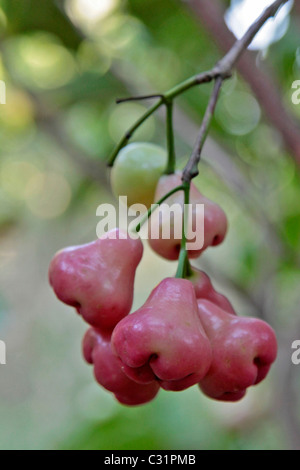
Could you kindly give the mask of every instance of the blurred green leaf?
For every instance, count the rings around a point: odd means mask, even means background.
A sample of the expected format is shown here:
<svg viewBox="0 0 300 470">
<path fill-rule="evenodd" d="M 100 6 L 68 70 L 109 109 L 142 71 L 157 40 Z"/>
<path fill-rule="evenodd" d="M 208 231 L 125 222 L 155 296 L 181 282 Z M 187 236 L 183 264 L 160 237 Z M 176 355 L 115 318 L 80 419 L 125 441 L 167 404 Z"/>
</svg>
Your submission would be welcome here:
<svg viewBox="0 0 300 470">
<path fill-rule="evenodd" d="M 66 46 L 72 49 L 77 49 L 81 41 L 80 35 L 62 12 L 64 2 L 61 0 L 56 1 L 50 0 L 43 0 L 42 4 L 39 0 L 2 0 L 2 7 L 4 11 L 9 19 L 8 28 L 9 35 L 13 35 L 21 33 L 28 33 L 34 31 L 45 31 L 57 35 Z"/>
</svg>

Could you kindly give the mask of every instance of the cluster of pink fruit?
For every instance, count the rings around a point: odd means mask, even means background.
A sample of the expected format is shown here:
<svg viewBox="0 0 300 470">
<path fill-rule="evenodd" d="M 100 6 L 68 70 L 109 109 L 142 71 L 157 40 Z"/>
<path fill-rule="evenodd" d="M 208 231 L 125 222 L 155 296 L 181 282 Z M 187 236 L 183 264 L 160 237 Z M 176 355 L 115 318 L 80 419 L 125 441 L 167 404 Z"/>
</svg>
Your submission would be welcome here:
<svg viewBox="0 0 300 470">
<path fill-rule="evenodd" d="M 50 284 L 61 301 L 73 307 L 90 326 L 83 340 L 83 354 L 86 361 L 94 366 L 94 374 L 98 383 L 114 394 L 118 401 L 127 405 L 138 405 L 151 401 L 157 394 L 160 388 L 170 391 L 180 391 L 197 384 L 205 395 L 218 400 L 237 401 L 244 396 L 248 387 L 256 384 L 265 378 L 277 355 L 277 344 L 274 330 L 260 318 L 238 317 L 229 301 L 215 290 L 208 276 L 203 272 L 193 267 L 187 278 L 165 278 L 153 290 L 143 306 L 130 314 L 133 298 L 135 271 L 143 255 L 143 245 L 140 238 L 132 238 L 124 231 L 115 229 L 97 240 L 85 245 L 67 248 L 57 253 L 50 264 L 49 273 Z M 205 248 L 221 243 L 225 237 L 227 226 L 226 216 L 219 206 L 208 200 L 192 184 L 190 192 L 192 204 L 200 203 L 205 205 L 204 244 L 202 250 L 188 252 L 189 259 L 198 257 Z M 168 239 L 149 240 L 151 247 L 160 255 L 168 259 L 178 259 L 180 242 L 172 236 Z M 157 186 L 156 199 L 167 193 L 180 182 L 180 175 L 162 176 Z M 177 193 L 166 202 L 172 204 L 175 198 L 183 204 L 182 193 Z"/>
</svg>

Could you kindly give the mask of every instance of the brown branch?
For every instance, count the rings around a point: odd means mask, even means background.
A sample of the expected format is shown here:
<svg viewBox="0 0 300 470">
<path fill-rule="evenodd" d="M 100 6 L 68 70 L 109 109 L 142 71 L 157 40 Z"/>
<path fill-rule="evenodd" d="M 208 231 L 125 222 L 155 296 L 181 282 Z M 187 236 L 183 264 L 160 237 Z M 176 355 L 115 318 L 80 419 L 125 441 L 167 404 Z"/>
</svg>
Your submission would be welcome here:
<svg viewBox="0 0 300 470">
<path fill-rule="evenodd" d="M 246 175 L 248 174 L 247 167 L 238 157 L 232 158 L 232 148 L 229 154 L 224 146 L 221 146 L 209 135 L 206 141 L 204 160 L 234 193 L 238 194 L 239 200 L 243 203 L 243 207 L 248 213 L 264 230 L 264 237 L 269 240 L 270 248 L 276 256 L 286 257 L 291 255 L 278 233 L 278 228 L 270 219 L 269 215 L 260 200 L 256 198 L 253 192 L 253 187 Z M 173 123 L 178 137 L 189 146 L 193 140 L 199 129 L 196 123 L 196 117 L 191 115 L 177 104 L 174 110 Z M 135 95 L 140 93 L 145 89 L 151 90 L 151 86 L 146 78 L 139 75 L 139 71 L 131 64 L 133 74 L 129 75 L 124 75 L 123 69 L 114 63 L 111 71 L 116 78 L 125 85 L 129 93 Z M 165 113 L 158 109 L 157 115 L 161 121 L 165 121 Z M 300 259 L 297 265 L 300 266 Z"/>
<path fill-rule="evenodd" d="M 207 107 L 195 146 L 192 154 L 186 166 L 183 171 L 182 181 L 188 183 L 199 173 L 198 166 L 201 156 L 202 149 L 206 138 L 218 99 L 222 85 L 224 80 L 231 76 L 233 67 L 235 66 L 244 52 L 251 43 L 258 31 L 259 31 L 269 18 L 275 16 L 280 7 L 289 0 L 277 0 L 267 8 L 264 11 L 260 16 L 248 29 L 241 39 L 237 40 L 226 54 L 216 65 L 212 70 L 211 76 L 215 77 L 215 83 L 213 91 Z"/>
<path fill-rule="evenodd" d="M 299 125 L 283 105 L 278 85 L 272 72 L 265 67 L 263 69 L 257 67 L 257 54 L 248 50 L 240 58 L 236 66 L 238 71 L 251 88 L 258 100 L 268 119 L 279 132 L 281 134 L 285 147 L 294 159 L 297 164 L 300 165 L 300 130 Z M 193 13 L 198 18 L 209 33 L 221 51 L 226 51 L 235 44 L 236 39 L 226 26 L 224 19 L 224 11 L 217 0 L 184 0 L 184 3 L 189 6 Z"/>
<path fill-rule="evenodd" d="M 237 63 L 239 59 L 244 52 L 251 43 L 258 32 L 266 22 L 266 21 L 272 17 L 274 17 L 281 6 L 288 2 L 288 0 L 277 0 L 267 8 L 265 10 L 261 15 L 249 28 L 244 35 L 240 40 L 236 41 L 232 47 L 222 60 L 220 61 L 219 65 L 222 69 L 222 65 L 233 68 L 231 67 Z"/>
<path fill-rule="evenodd" d="M 250 44 L 257 33 L 269 18 L 275 16 L 280 7 L 285 4 L 289 0 L 276 0 L 268 7 L 250 27 L 241 39 L 234 42 L 234 44 L 221 60 L 210 70 L 194 76 L 184 81 L 160 96 L 160 100 L 155 104 L 128 130 L 114 150 L 109 159 L 108 166 L 113 166 L 115 160 L 120 150 L 126 145 L 133 134 L 146 120 L 164 104 L 165 105 L 169 103 L 189 89 L 195 86 L 215 80 L 217 84 L 214 89 L 213 95 L 205 114 L 205 119 L 200 131 L 200 135 L 196 143 L 195 149 L 187 168 L 183 171 L 183 182 L 189 183 L 198 173 L 197 164 L 199 163 L 201 151 L 204 143 L 212 116 L 211 111 L 215 108 L 219 93 L 223 80 L 228 79 L 232 74 L 232 70 L 238 61 L 240 57 Z M 214 94 L 216 94 L 215 99 L 214 103 Z"/>
<path fill-rule="evenodd" d="M 300 16 L 300 2 L 297 0 L 294 3 L 293 11 L 295 12 L 297 16 Z"/>
<path fill-rule="evenodd" d="M 190 182 L 192 178 L 193 178 L 199 174 L 198 166 L 200 161 L 202 149 L 207 136 L 208 131 L 214 112 L 218 99 L 221 88 L 223 81 L 222 77 L 218 77 L 215 82 L 215 84 L 205 113 L 195 145 L 191 156 L 188 162 L 183 171 L 182 178 L 183 182 Z"/>
</svg>

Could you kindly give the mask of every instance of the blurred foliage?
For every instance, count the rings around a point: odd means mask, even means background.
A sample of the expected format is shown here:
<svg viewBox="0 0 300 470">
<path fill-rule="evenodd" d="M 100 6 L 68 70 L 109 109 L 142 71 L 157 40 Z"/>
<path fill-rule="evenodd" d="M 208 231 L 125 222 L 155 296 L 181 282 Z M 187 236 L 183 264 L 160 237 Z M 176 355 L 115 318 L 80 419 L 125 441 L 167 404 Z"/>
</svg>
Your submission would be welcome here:
<svg viewBox="0 0 300 470">
<path fill-rule="evenodd" d="M 291 367 L 290 354 L 291 341 L 299 337 L 300 189 L 299 172 L 290 156 L 286 154 L 280 134 L 266 121 L 263 110 L 245 82 L 236 74 L 224 86 L 210 134 L 220 147 L 205 147 L 197 184 L 203 193 L 222 205 L 229 218 L 230 228 L 226 242 L 216 249 L 207 252 L 199 262 L 231 300 L 241 314 L 264 315 L 278 332 L 281 355 L 267 382 L 249 393 L 242 403 L 230 404 L 215 403 L 202 396 L 196 388 L 178 394 L 162 392 L 154 403 L 133 410 L 118 405 L 112 397 L 94 384 L 91 371 L 81 358 L 80 345 L 85 326 L 54 298 L 47 284 L 47 266 L 54 252 L 64 246 L 88 241 L 95 237 L 97 205 L 113 200 L 104 163 L 116 143 L 148 106 L 144 102 L 115 106 L 116 98 L 155 91 L 162 92 L 194 74 L 212 67 L 221 56 L 214 42 L 183 2 L 172 0 L 107 0 L 103 1 L 75 0 L 0 0 L 0 78 L 6 83 L 6 105 L 0 105 L 0 286 L 0 336 L 9 346 L 8 365 L 0 370 L 0 447 L 8 449 L 25 448 L 122 449 L 266 449 L 287 448 L 294 445 L 288 414 L 281 416 L 294 386 L 300 385 L 295 366 L 291 384 L 282 373 Z M 299 18 L 294 15 L 287 33 L 283 39 L 259 55 L 258 66 L 266 61 L 280 85 L 283 103 L 299 119 L 300 108 L 291 104 L 291 83 L 299 77 Z M 177 99 L 181 110 L 196 129 L 200 124 L 210 91 L 210 85 L 204 85 Z M 174 272 L 174 266 L 146 253 L 144 278 L 139 283 L 135 303 L 140 304 L 163 274 Z M 165 145 L 165 132 L 160 116 L 155 115 L 134 135 L 133 140 L 143 140 Z M 184 165 L 193 145 L 188 128 L 183 124 L 176 136 L 178 166 Z M 93 174 L 94 163 L 100 171 Z M 233 183 L 229 175 L 237 175 Z"/>
<path fill-rule="evenodd" d="M 44 0 L 42 4 L 37 0 L 26 0 L 21 2 L 17 0 L 1 0 L 1 6 L 8 20 L 5 35 L 9 36 L 13 36 L 25 34 L 35 31 L 44 31 L 52 34 L 59 38 L 67 48 L 77 49 L 80 44 L 81 40 L 80 36 L 66 17 L 62 13 L 60 8 L 63 8 L 63 1 L 58 1 Z"/>
</svg>

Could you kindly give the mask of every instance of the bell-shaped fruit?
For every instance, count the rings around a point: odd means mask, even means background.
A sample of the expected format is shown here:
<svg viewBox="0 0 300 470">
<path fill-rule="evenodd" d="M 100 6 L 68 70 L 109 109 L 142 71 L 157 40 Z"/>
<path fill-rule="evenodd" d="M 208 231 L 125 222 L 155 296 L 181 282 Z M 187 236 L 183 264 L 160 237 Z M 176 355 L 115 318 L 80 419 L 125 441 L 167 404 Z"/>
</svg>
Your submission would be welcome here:
<svg viewBox="0 0 300 470">
<path fill-rule="evenodd" d="M 154 196 L 157 183 L 165 168 L 167 163 L 167 158 L 166 151 L 162 148 L 153 144 L 140 142 L 132 143 L 121 149 L 114 163 L 111 173 L 111 184 L 113 192 L 116 197 L 123 196 L 127 196 L 127 205 L 130 206 L 137 203 L 142 204 L 149 208 L 154 201 Z"/>
<path fill-rule="evenodd" d="M 139 384 L 130 379 L 122 370 L 121 363 L 113 353 L 111 347 L 111 337 L 110 333 L 90 328 L 86 333 L 84 337 L 82 346 L 84 359 L 90 364 L 94 364 L 94 375 L 98 383 L 106 389 L 114 394 L 117 400 L 122 404 L 132 406 L 144 404 L 152 400 L 157 394 L 159 390 L 159 384 L 153 382 L 150 384 Z"/>
<path fill-rule="evenodd" d="M 198 299 L 205 299 L 210 301 L 218 306 L 227 312 L 236 315 L 234 308 L 226 297 L 215 290 L 209 277 L 205 272 L 201 271 L 194 267 L 192 267 L 192 274 L 188 279 L 193 283 L 197 300 Z"/>
<path fill-rule="evenodd" d="M 189 258 L 198 258 L 207 247 L 219 245 L 224 240 L 227 230 L 227 219 L 225 213 L 218 205 L 202 195 L 193 183 L 191 183 L 190 192 L 190 206 L 188 226 L 186 231 L 186 235 L 188 242 L 188 254 Z M 178 259 L 181 246 L 182 232 L 182 223 L 184 203 L 184 198 L 183 191 L 178 191 L 167 199 L 162 205 L 153 212 L 148 227 L 148 234 L 149 244 L 156 253 L 169 260 L 174 260 Z M 156 202 L 173 189 L 182 184 L 180 172 L 170 175 L 165 175 L 160 178 L 156 189 L 155 198 Z"/>
<path fill-rule="evenodd" d="M 200 389 L 208 396 L 217 400 L 230 401 L 237 401 L 244 396 L 248 387 L 257 384 L 265 378 L 277 354 L 277 343 L 274 331 L 268 324 L 260 319 L 234 316 L 207 300 L 198 300 L 199 315 L 212 347 L 212 363 L 206 375 L 199 383 Z"/>
<path fill-rule="evenodd" d="M 134 380 L 141 383 L 150 383 L 154 380 L 158 381 L 161 387 L 167 390 L 179 391 L 189 387 L 200 381 L 209 369 L 211 362 L 211 350 L 210 343 L 205 333 L 198 315 L 197 301 L 192 283 L 186 279 L 166 278 L 153 290 L 145 304 L 140 309 L 123 319 L 115 328 L 112 335 L 112 345 L 113 349 L 124 365 L 124 370 L 127 375 Z"/>
<path fill-rule="evenodd" d="M 131 239 L 127 233 L 118 229 L 109 232 L 99 239 L 88 244 L 66 248 L 58 252 L 51 262 L 49 269 L 49 281 L 56 295 L 62 302 L 74 307 L 88 324 L 103 329 L 112 329 L 125 316 L 129 313 L 132 306 L 135 272 L 143 254 L 143 245 L 140 239 Z"/>
</svg>

